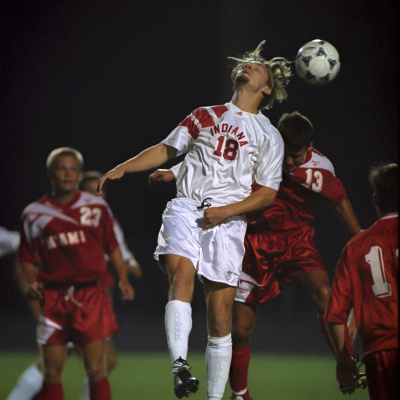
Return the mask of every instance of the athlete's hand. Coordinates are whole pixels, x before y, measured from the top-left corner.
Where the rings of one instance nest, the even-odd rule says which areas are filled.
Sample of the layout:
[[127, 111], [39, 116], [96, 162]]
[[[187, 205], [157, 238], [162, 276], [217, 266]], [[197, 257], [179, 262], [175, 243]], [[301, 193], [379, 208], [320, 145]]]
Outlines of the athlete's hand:
[[134, 290], [130, 284], [127, 280], [120, 280], [118, 285], [121, 292], [121, 296], [122, 300], [127, 301], [131, 301], [134, 299], [135, 295], [135, 294]]
[[108, 180], [113, 180], [122, 178], [125, 172], [125, 168], [121, 165], [119, 165], [108, 172], [102, 176], [102, 177], [99, 181], [97, 187], [97, 195], [101, 196], [102, 194], [102, 190], [103, 186], [107, 179]]
[[157, 185], [158, 183], [163, 182], [169, 182], [175, 179], [175, 177], [173, 173], [169, 170], [165, 169], [157, 169], [157, 170], [148, 176], [148, 185], [149, 187], [153, 187]]
[[205, 210], [204, 213], [203, 223], [205, 228], [209, 229], [224, 222], [226, 219], [230, 217], [230, 215], [226, 206], [223, 206], [219, 207], [211, 207]]
[[358, 374], [358, 370], [357, 365], [354, 359], [349, 356], [345, 356], [347, 357], [342, 357], [338, 359], [336, 367], [336, 377], [339, 384], [350, 388], [355, 389], [355, 383], [354, 379]]
[[127, 272], [132, 275], [137, 279], [141, 278], [143, 276], [143, 272], [141, 267], [135, 259], [130, 259], [125, 263]]
[[43, 284], [40, 282], [36, 281], [34, 282], [29, 284], [26, 294], [28, 300], [43, 300]]

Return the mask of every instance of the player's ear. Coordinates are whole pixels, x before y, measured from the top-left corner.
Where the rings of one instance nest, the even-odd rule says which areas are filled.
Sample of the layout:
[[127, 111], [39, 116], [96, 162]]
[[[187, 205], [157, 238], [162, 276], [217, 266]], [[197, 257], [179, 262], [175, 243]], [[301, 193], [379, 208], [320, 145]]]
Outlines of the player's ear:
[[260, 91], [264, 94], [262, 95], [269, 96], [271, 93], [271, 89], [267, 86], [266, 86]]
[[313, 149], [313, 142], [311, 141], [308, 146], [307, 151], [311, 149], [312, 147]]
[[378, 207], [378, 200], [375, 192], [374, 194], [373, 192], [372, 201], [374, 207]]

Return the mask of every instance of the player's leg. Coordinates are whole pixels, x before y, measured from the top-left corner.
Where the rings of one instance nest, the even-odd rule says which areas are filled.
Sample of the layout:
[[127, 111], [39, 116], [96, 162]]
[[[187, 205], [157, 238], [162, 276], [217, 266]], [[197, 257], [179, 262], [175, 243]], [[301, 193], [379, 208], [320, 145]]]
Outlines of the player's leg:
[[90, 395], [90, 400], [111, 400], [111, 391], [105, 368], [104, 358], [106, 346], [106, 340], [98, 340], [93, 342], [88, 343], [81, 346], [82, 356], [88, 381], [89, 381]]
[[63, 392], [61, 382], [65, 363], [67, 355], [67, 345], [58, 345], [42, 345], [42, 361], [44, 382], [39, 397], [40, 400], [63, 400]]
[[330, 292], [329, 280], [328, 275], [326, 271], [321, 269], [322, 270], [315, 270], [304, 273], [293, 277], [291, 282], [308, 298], [309, 298], [317, 310], [319, 316], [323, 316], [325, 312], [329, 298]]
[[115, 347], [111, 338], [107, 338], [109, 339], [106, 339], [105, 360], [105, 366], [107, 375], [111, 374], [110, 373], [115, 367], [117, 363], [117, 358], [116, 351]]
[[178, 398], [185, 396], [189, 393], [197, 391], [199, 383], [197, 379], [191, 376], [186, 359], [187, 359], [189, 335], [192, 327], [192, 316], [191, 303], [194, 287], [194, 278], [196, 272], [191, 261], [187, 258], [175, 255], [167, 255], [159, 257], [165, 264], [166, 269], [169, 279], [169, 289], [168, 302], [165, 309], [165, 324], [168, 346], [171, 358], [175, 393]]
[[254, 328], [256, 320], [256, 314], [257, 304], [248, 304], [236, 301], [235, 300], [233, 307], [232, 324], [232, 342], [233, 346], [231, 366], [229, 376], [230, 385], [232, 393], [232, 399], [238, 399], [242, 398], [245, 400], [249, 400], [249, 393], [247, 381], [249, 363], [250, 361], [250, 338]]
[[[324, 318], [326, 308], [328, 303], [330, 292], [329, 279], [326, 270], [313, 270], [296, 276], [292, 278], [292, 282], [314, 305], [318, 313], [318, 317], [321, 331], [327, 343], [333, 351], [334, 351]], [[353, 354], [350, 336], [346, 326], [345, 335], [346, 344], [350, 354]]]
[[223, 283], [214, 282], [204, 279], [204, 285], [206, 301], [207, 313], [208, 341], [206, 353], [207, 379], [207, 400], [213, 400], [222, 399], [228, 377], [232, 354], [231, 324], [232, 316], [232, 309], [236, 288]]
[[6, 399], [7, 400], [32, 400], [40, 391], [42, 387], [43, 381], [43, 377], [41, 365], [41, 361], [38, 361], [28, 367], [20, 376], [16, 384]]
[[[110, 373], [115, 367], [116, 365], [116, 351], [111, 338], [107, 338], [105, 343], [104, 362], [106, 374], [108, 377]], [[86, 374], [84, 380], [81, 393], [80, 400], [90, 400], [90, 388], [89, 381]]]

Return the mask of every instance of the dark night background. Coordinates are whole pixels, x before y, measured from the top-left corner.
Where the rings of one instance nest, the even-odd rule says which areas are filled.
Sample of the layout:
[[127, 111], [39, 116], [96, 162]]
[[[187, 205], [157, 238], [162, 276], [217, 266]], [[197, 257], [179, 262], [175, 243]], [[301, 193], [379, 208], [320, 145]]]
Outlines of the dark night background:
[[[288, 87], [289, 99], [266, 113], [274, 125], [282, 113], [297, 110], [310, 118], [315, 128], [315, 147], [332, 160], [338, 177], [343, 181], [361, 226], [365, 228], [375, 220], [367, 177], [370, 166], [380, 162], [397, 160], [398, 86], [398, 59], [397, 2], [393, 0], [365, 1], [334, 0], [282, 1], [145, 1], [6, 1], [1, 4], [0, 87], [1, 110], [0, 205], [0, 224], [11, 230], [18, 229], [20, 215], [24, 207], [50, 190], [44, 163], [49, 152], [56, 147], [69, 146], [79, 149], [85, 158], [85, 168], [105, 171], [161, 140], [191, 111], [200, 106], [226, 103], [232, 96], [228, 56], [240, 56], [245, 51], [253, 49], [265, 38], [264, 58], [280, 56], [293, 60], [299, 48], [308, 41], [319, 38], [330, 41], [340, 53], [342, 65], [338, 77], [325, 87], [310, 87], [294, 74]], [[139, 173], [108, 185], [108, 201], [125, 232], [127, 242], [144, 269], [144, 279], [133, 283], [138, 298], [132, 303], [124, 304], [116, 298], [115, 306], [122, 332], [114, 338], [118, 348], [129, 350], [167, 350], [163, 322], [163, 313], [168, 289], [167, 280], [152, 258], [163, 210], [167, 201], [175, 195], [174, 185], [164, 185], [149, 190], [147, 186], [147, 173]], [[314, 309], [296, 292], [288, 287], [284, 294], [261, 308], [253, 349], [272, 351], [329, 351], [320, 335]], [[13, 256], [1, 258], [0, 311], [0, 350], [35, 350], [34, 321], [13, 280], [11, 268]], [[324, 204], [314, 204], [316, 239], [331, 278], [341, 249], [349, 237]], [[198, 283], [193, 303], [194, 319], [191, 341], [193, 349], [204, 349], [206, 340], [202, 288]]]

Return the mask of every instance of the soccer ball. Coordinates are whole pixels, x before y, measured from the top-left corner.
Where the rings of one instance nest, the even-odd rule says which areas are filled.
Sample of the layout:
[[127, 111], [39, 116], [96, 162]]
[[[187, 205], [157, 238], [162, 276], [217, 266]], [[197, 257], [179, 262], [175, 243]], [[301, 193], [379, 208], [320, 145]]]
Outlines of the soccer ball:
[[334, 46], [323, 40], [317, 39], [307, 43], [299, 49], [295, 61], [296, 70], [299, 76], [306, 82], [312, 85], [318, 86], [327, 84], [335, 78], [339, 71], [340, 67], [340, 57], [338, 52]]

